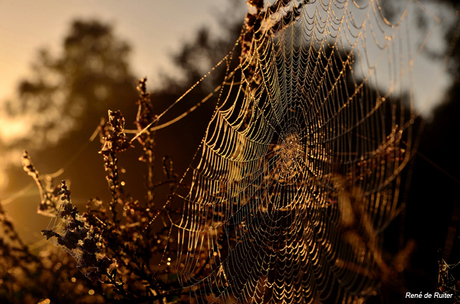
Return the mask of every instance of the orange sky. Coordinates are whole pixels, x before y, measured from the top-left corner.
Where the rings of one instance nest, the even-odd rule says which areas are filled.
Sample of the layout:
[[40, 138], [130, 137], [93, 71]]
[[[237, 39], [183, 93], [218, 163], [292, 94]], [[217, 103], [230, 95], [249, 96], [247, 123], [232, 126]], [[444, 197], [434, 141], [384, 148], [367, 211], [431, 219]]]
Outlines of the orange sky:
[[[136, 77], [140, 78], [147, 76], [149, 80], [149, 88], [155, 88], [160, 70], [171, 72], [170, 55], [201, 26], [211, 25], [213, 32], [218, 33], [218, 17], [224, 14], [228, 17], [242, 20], [246, 9], [245, 0], [196, 0], [192, 1], [176, 0], [73, 0], [67, 1], [49, 0], [0, 1], [0, 140], [7, 144], [11, 140], [28, 132], [27, 118], [21, 121], [14, 121], [5, 116], [1, 108], [4, 101], [10, 99], [14, 100], [16, 87], [20, 80], [28, 77], [31, 71], [31, 65], [36, 59], [39, 48], [50, 48], [53, 54], [60, 53], [63, 39], [69, 30], [72, 21], [77, 18], [84, 19], [96, 19], [113, 24], [115, 34], [121, 39], [126, 41], [132, 46], [131, 65]], [[20, 163], [20, 154], [2, 155], [3, 160], [0, 164], [0, 192], [8, 181], [1, 173], [7, 162]], [[240, 10], [224, 10], [232, 6], [232, 3], [241, 2]]]
[[[130, 42], [133, 47], [132, 66], [137, 77], [148, 76], [151, 87], [156, 83], [159, 71], [171, 69], [168, 55], [190, 36], [202, 25], [210, 25], [217, 29], [218, 21], [214, 12], [217, 10], [235, 18], [242, 18], [245, 10], [245, 0], [233, 0], [235, 4], [240, 1], [242, 10], [230, 13], [228, 7], [232, 6], [232, 0], [197, 0], [191, 1], [177, 0], [92, 0], [66, 1], [48, 0], [19, 0], [15, 1], [1, 1], [0, 6], [0, 103], [13, 95], [18, 80], [28, 75], [31, 64], [34, 60], [39, 47], [50, 47], [57, 53], [62, 39], [68, 30], [71, 20], [75, 18], [97, 18], [114, 24], [116, 34]], [[433, 84], [433, 74], [440, 88], [447, 85], [445, 75], [439, 71], [441, 64], [426, 62], [419, 64], [420, 71], [416, 73], [419, 78], [415, 83], [421, 83], [418, 92], [422, 112], [427, 112], [433, 100], [428, 100], [429, 91]], [[435, 13], [433, 8], [429, 8]]]
[[[130, 42], [133, 48], [132, 63], [135, 73], [140, 77], [147, 76], [154, 82], [159, 70], [168, 68], [168, 56], [181, 42], [189, 37], [202, 25], [212, 25], [217, 28], [217, 19], [212, 13], [216, 11], [223, 12], [225, 7], [230, 5], [228, 0], [196, 0], [192, 1], [176, 0], [90, 0], [68, 1], [45, 0], [0, 1], [0, 102], [12, 95], [18, 80], [28, 75], [30, 64], [34, 61], [38, 47], [50, 47], [55, 51], [59, 51], [58, 47], [69, 28], [70, 22], [75, 18], [97, 18], [114, 24], [116, 34]], [[240, 12], [240, 19], [244, 15]], [[246, 1], [241, 0], [242, 4]]]

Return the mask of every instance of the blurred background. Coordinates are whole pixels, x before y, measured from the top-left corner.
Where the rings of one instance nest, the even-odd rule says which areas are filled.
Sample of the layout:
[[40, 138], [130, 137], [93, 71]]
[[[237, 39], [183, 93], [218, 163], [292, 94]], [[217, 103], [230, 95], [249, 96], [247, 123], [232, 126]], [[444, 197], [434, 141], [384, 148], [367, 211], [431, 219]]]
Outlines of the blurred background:
[[[133, 130], [136, 113], [137, 81], [145, 76], [157, 113], [161, 113], [227, 54], [237, 40], [247, 8], [243, 0], [199, 0], [193, 1], [165, 0], [147, 1], [107, 0], [71, 2], [20, 0], [0, 2], [0, 201], [23, 239], [29, 244], [43, 241], [40, 230], [47, 227], [49, 219], [35, 213], [40, 198], [34, 182], [21, 168], [22, 151], [26, 148], [40, 173], [54, 174], [57, 181], [64, 179], [69, 181], [74, 203], [82, 210], [87, 200], [94, 197], [109, 198], [98, 138], [90, 140], [102, 117], [107, 117], [107, 109], [121, 110], [126, 120], [126, 127]], [[414, 159], [411, 186], [403, 193], [406, 200], [405, 225], [401, 229], [405, 240], [415, 240], [416, 248], [407, 277], [409, 291], [433, 290], [436, 283], [438, 252], [452, 263], [460, 260], [457, 229], [460, 216], [460, 162], [457, 142], [460, 138], [460, 85], [458, 35], [459, 5], [454, 1], [428, 1], [420, 1], [428, 9], [425, 15], [435, 14], [440, 21], [420, 56], [420, 63], [415, 71], [416, 107], [424, 121], [424, 130], [421, 136], [419, 152]], [[165, 154], [174, 160], [176, 172], [181, 175], [189, 164], [199, 144], [215, 105], [213, 98], [180, 123], [157, 133], [157, 148], [158, 176], [161, 181], [161, 159]], [[141, 165], [127, 160], [137, 158], [141, 152], [134, 149], [122, 156], [121, 166], [130, 167], [126, 173], [127, 189], [138, 199], [142, 199], [143, 178], [146, 173]], [[189, 109], [218, 83], [219, 77], [209, 77], [161, 120], [165, 122]], [[414, 22], [414, 36], [424, 35], [431, 25], [429, 20], [421, 15]], [[389, 19], [401, 8], [393, 1], [380, 1]], [[224, 74], [222, 67], [214, 72], [216, 76]]]
[[[148, 89], [155, 92], [156, 114], [161, 112], [226, 55], [236, 42], [247, 7], [243, 1], [208, 0], [191, 1], [87, 1], [66, 3], [46, 0], [38, 2], [34, 1], [2, 2], [0, 12], [0, 58], [2, 66], [0, 73], [0, 198], [7, 212], [17, 224], [18, 230], [28, 243], [42, 239], [38, 227], [46, 226], [46, 218], [35, 216], [38, 191], [21, 167], [22, 150], [27, 149], [40, 173], [57, 173], [56, 180], [66, 179], [70, 182], [74, 200], [81, 208], [89, 198], [107, 196], [108, 192], [103, 170], [99, 139], [88, 141], [103, 118], [107, 118], [107, 110], [123, 110], [127, 129], [133, 129], [137, 106], [137, 80], [147, 76]], [[172, 155], [183, 150], [194, 152], [204, 132], [207, 120], [190, 117], [194, 133], [184, 136], [174, 145], [170, 136], [166, 136], [162, 145], [168, 149], [159, 151], [159, 164], [164, 154]], [[163, 121], [193, 106], [194, 99], [189, 97], [178, 107], [174, 108]], [[143, 172], [128, 172], [133, 176], [132, 190], [136, 193], [136, 181], [143, 188]], [[210, 103], [199, 110], [197, 115], [210, 114], [215, 105]], [[185, 158], [180, 168], [183, 172], [192, 158]], [[210, 87], [208, 82], [197, 89], [197, 94]], [[182, 125], [179, 129], [172, 128], [170, 132], [180, 132], [188, 129]]]

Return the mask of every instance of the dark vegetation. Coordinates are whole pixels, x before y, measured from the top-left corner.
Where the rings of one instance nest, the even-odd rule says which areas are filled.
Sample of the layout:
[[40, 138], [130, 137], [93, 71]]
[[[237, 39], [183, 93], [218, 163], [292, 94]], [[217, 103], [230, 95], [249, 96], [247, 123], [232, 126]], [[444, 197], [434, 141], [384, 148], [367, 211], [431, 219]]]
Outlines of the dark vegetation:
[[[159, 264], [173, 240], [169, 238], [171, 226], [163, 206], [179, 178], [178, 173], [186, 169], [201, 139], [215, 105], [212, 98], [194, 113], [183, 119], [179, 126], [173, 125], [163, 134], [148, 130], [136, 139], [133, 146], [124, 132], [125, 128], [139, 131], [143, 129], [202, 77], [202, 71], [208, 71], [232, 48], [239, 34], [235, 25], [219, 39], [211, 37], [210, 32], [204, 28], [173, 57], [173, 61], [186, 75], [180, 80], [164, 74], [163, 89], [148, 93], [145, 79], [138, 82], [138, 88], [127, 63], [130, 46], [114, 36], [111, 26], [91, 20], [74, 22], [64, 42], [62, 55], [55, 58], [43, 50], [35, 67], [36, 78], [22, 81], [18, 88], [21, 99], [20, 105], [9, 104], [7, 110], [13, 118], [36, 106], [41, 117], [29, 138], [15, 144], [12, 149], [26, 145], [30, 148], [23, 158], [24, 169], [34, 178], [40, 189], [41, 202], [37, 212], [47, 215], [57, 214], [59, 219], [41, 233], [55, 243], [32, 251], [23, 241], [3, 208], [0, 211], [0, 223], [2, 234], [0, 250], [2, 255], [0, 298], [1, 303], [36, 303], [40, 301], [55, 303], [150, 303], [156, 300], [188, 303], [188, 291], [180, 288], [176, 277], [171, 268]], [[212, 78], [204, 80], [192, 91], [154, 127], [183, 113], [206, 96], [226, 71], [218, 68]], [[10, 171], [12, 189], [24, 187], [24, 172], [20, 173], [13, 167]], [[65, 171], [57, 179], [39, 172], [32, 163], [29, 152], [42, 172]], [[46, 114], [58, 105], [60, 110], [58, 120], [49, 119]], [[72, 197], [67, 179], [72, 180], [72, 191], [80, 196]], [[54, 211], [59, 201], [65, 202], [60, 210]], [[171, 214], [180, 214], [180, 210], [165, 209]], [[93, 136], [96, 130], [100, 136], [100, 142]], [[70, 161], [59, 161], [63, 155]], [[170, 134], [184, 134], [175, 137]]]
[[[144, 81], [138, 82], [139, 94], [135, 92], [136, 81], [128, 66], [129, 45], [115, 37], [110, 26], [94, 21], [75, 21], [63, 44], [64, 54], [55, 58], [43, 50], [36, 65], [37, 78], [22, 81], [19, 87], [21, 105], [10, 105], [8, 111], [13, 117], [34, 108], [45, 117], [48, 110], [59, 104], [59, 120], [45, 118], [36, 125], [29, 139], [15, 145], [31, 147], [30, 154], [41, 171], [54, 172], [61, 168], [60, 155], [70, 158], [76, 155], [85, 165], [64, 164], [65, 173], [58, 179], [72, 179], [72, 195], [66, 182], [60, 183], [38, 173], [27, 154], [23, 157], [25, 168], [42, 186], [41, 209], [43, 213], [50, 212], [59, 197], [64, 203], [59, 215], [63, 222], [56, 222], [65, 230], [44, 229], [47, 238], [65, 247], [66, 252], [55, 246], [33, 251], [21, 239], [14, 225], [0, 204], [0, 257], [0, 303], [34, 303], [48, 299], [53, 303], [147, 303], [162, 299], [160, 292], [170, 290], [164, 300], [189, 303], [187, 291], [182, 290], [172, 269], [158, 265], [170, 240], [168, 222], [162, 208], [178, 178], [177, 172], [183, 172], [189, 164], [215, 105], [211, 100], [201, 106], [199, 116], [188, 115], [179, 126], [172, 125], [168, 133], [145, 132], [132, 147], [123, 129], [142, 129], [173, 102], [231, 49], [240, 31], [232, 29], [220, 39], [214, 38], [205, 28], [199, 31], [194, 40], [186, 43], [173, 60], [186, 76], [181, 81], [165, 76], [164, 89], [148, 93]], [[451, 71], [454, 81], [442, 104], [435, 109], [432, 119], [426, 122], [413, 168], [402, 232], [406, 241], [414, 240], [416, 244], [410, 267], [404, 274], [406, 289], [413, 292], [434, 291], [438, 288], [438, 260], [454, 263], [460, 261], [460, 245], [457, 233], [460, 219], [460, 163], [457, 140], [460, 129], [460, 85], [458, 65], [460, 52], [456, 46]], [[165, 117], [165, 122], [186, 111], [218, 84], [215, 77], [202, 83]], [[441, 288], [457, 293], [460, 275], [455, 268], [449, 271], [454, 278]], [[24, 188], [23, 177], [11, 168], [11, 188], [16, 189]], [[165, 216], [164, 225], [151, 225], [151, 219]], [[446, 41], [450, 41], [456, 32], [451, 28], [446, 31]], [[177, 140], [170, 134], [182, 134], [186, 130], [195, 130]], [[97, 128], [101, 140], [88, 140]], [[107, 121], [100, 122], [100, 117], [107, 117], [107, 109], [120, 109], [109, 113]], [[109, 191], [101, 194], [108, 184]], [[173, 214], [180, 209], [167, 211]], [[446, 0], [447, 5], [457, 5]], [[88, 231], [89, 224], [95, 227]]]
[[[405, 239], [414, 239], [417, 246], [411, 261], [412, 266], [406, 274], [407, 290], [414, 292], [421, 290], [433, 292], [438, 288], [454, 295], [455, 301], [460, 301], [460, 268], [451, 267], [460, 261], [459, 223], [460, 215], [460, 160], [458, 156], [458, 147], [456, 143], [460, 129], [460, 122], [458, 118], [460, 114], [460, 71], [459, 67], [460, 59], [459, 22], [458, 17], [444, 27], [447, 49], [451, 49], [451, 60], [447, 67], [452, 79], [451, 87], [444, 96], [440, 96], [441, 103], [433, 110], [432, 117], [426, 120], [420, 140], [418, 151], [415, 157], [411, 182], [408, 192], [405, 215]], [[460, 7], [458, 2], [449, 0], [443, 1], [447, 8], [454, 10], [458, 13]], [[441, 63], [444, 57], [428, 50], [426, 55]], [[450, 264], [447, 268], [445, 263]]]

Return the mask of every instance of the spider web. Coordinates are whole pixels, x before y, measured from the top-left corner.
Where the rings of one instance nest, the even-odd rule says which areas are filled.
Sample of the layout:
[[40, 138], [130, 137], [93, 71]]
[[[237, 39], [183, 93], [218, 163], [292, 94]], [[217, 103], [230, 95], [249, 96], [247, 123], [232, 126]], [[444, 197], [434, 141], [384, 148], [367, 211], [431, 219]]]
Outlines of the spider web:
[[423, 38], [415, 48], [410, 36], [411, 14], [424, 9], [418, 2], [408, 1], [399, 20], [392, 24], [385, 19], [378, 1], [318, 1], [278, 1], [248, 18], [239, 43], [242, 48], [240, 67], [228, 74], [221, 92], [221, 100], [209, 124], [204, 138], [194, 160], [181, 181], [191, 183], [186, 193], [176, 192], [173, 201], [182, 203], [183, 216], [174, 222], [170, 237], [177, 241], [177, 255], [172, 257], [167, 249], [163, 260], [174, 266], [182, 283], [198, 303], [342, 303], [361, 302], [375, 293], [391, 271], [382, 254], [382, 232], [404, 207], [399, 198], [402, 178], [401, 173], [413, 154], [413, 126], [416, 115], [413, 109], [412, 76], [413, 62], [425, 43]]

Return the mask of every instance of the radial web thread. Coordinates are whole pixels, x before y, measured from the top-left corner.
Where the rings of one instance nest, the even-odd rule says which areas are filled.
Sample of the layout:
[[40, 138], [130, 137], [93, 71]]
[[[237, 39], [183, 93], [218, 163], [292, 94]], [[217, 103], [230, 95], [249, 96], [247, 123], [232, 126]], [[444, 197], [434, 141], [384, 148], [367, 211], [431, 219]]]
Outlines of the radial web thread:
[[411, 12], [423, 9], [417, 2], [409, 1], [399, 20], [392, 24], [384, 18], [378, 1], [320, 1], [280, 1], [262, 10], [256, 25], [246, 25], [245, 37], [250, 37], [249, 41], [240, 40], [243, 50], [240, 67], [229, 73], [221, 92], [221, 99], [195, 158], [183, 179], [189, 186], [184, 194], [177, 190], [172, 200], [183, 208], [183, 216], [172, 224], [171, 238], [177, 241], [177, 255], [165, 257], [175, 268], [182, 284], [199, 303], [345, 303], [360, 302], [373, 295], [389, 271], [382, 255], [382, 232], [403, 207], [399, 199], [401, 173], [413, 154], [413, 126], [416, 115], [413, 109], [412, 80], [411, 76], [413, 61], [420, 50], [410, 40]]

